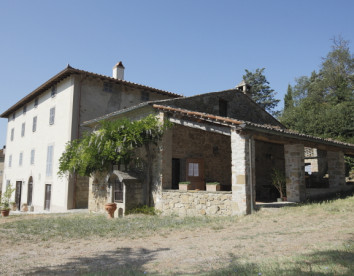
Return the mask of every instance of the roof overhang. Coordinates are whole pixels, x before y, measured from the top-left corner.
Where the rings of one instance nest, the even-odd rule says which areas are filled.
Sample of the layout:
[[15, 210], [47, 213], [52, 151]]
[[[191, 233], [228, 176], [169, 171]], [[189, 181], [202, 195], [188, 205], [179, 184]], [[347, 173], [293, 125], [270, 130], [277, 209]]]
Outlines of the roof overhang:
[[74, 68], [69, 65], [66, 68], [51, 78], [36, 89], [23, 98], [0, 115], [0, 117], [4, 118], [8, 118], [11, 114], [43, 93], [54, 85], [58, 83], [68, 77], [72, 75], [76, 75], [81, 74], [102, 80], [103, 81], [108, 81], [113, 83], [122, 84], [130, 87], [143, 89], [151, 91], [156, 93], [165, 95], [172, 98], [182, 97], [181, 95], [163, 90], [123, 80], [115, 79], [115, 78], [90, 72]]
[[[198, 112], [160, 105], [161, 104], [153, 104], [154, 108], [166, 113], [173, 118], [172, 122], [178, 118], [182, 121], [183, 118], [184, 125], [188, 126], [188, 121], [193, 121], [200, 124], [204, 123], [231, 127], [242, 133], [253, 135], [255, 139], [274, 143], [285, 144], [291, 144], [300, 143], [307, 147], [319, 148], [325, 150], [342, 151], [347, 155], [354, 156], [354, 145], [330, 139], [326, 139], [309, 135], [299, 133], [288, 129], [284, 129], [277, 126], [256, 124], [253, 123], [215, 115]], [[209, 127], [209, 129], [215, 129], [215, 127]], [[226, 135], [227, 132], [223, 131]]]

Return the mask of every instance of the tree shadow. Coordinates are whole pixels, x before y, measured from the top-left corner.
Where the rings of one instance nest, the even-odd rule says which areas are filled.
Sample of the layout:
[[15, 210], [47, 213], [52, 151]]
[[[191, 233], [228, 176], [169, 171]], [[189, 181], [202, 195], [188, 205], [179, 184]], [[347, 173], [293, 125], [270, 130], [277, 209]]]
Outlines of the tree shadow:
[[202, 275], [214, 276], [227, 275], [299, 275], [306, 276], [339, 275], [350, 276], [354, 275], [354, 240], [349, 240], [341, 249], [335, 250], [330, 250], [320, 251], [309, 254], [305, 254], [286, 262], [277, 261], [264, 264], [251, 263], [239, 263], [236, 259], [227, 267], [223, 269], [208, 272]]
[[143, 266], [147, 263], [154, 261], [158, 252], [171, 250], [168, 248], [159, 248], [154, 250], [150, 250], [145, 248], [139, 248], [135, 249], [126, 247], [127, 248], [118, 248], [117, 250], [105, 252], [104, 254], [87, 257], [78, 257], [72, 258], [72, 260], [64, 264], [51, 266], [38, 267], [26, 272], [25, 275], [144, 275], [144, 270]]

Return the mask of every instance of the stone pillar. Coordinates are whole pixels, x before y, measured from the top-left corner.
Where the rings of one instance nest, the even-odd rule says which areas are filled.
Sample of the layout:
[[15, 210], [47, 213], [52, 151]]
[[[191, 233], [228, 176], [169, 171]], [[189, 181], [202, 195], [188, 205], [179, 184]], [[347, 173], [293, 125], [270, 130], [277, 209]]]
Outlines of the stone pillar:
[[[231, 166], [232, 174], [232, 214], [234, 215], [247, 214], [251, 212], [251, 199], [254, 207], [255, 191], [255, 144], [253, 139], [249, 136], [245, 136], [237, 133], [233, 128], [231, 131]], [[252, 184], [252, 200], [251, 197], [251, 182]], [[251, 144], [251, 154], [250, 151], [250, 142]]]
[[305, 174], [304, 167], [304, 145], [300, 144], [286, 145], [288, 144], [284, 145], [285, 163], [286, 187], [287, 197], [288, 201], [297, 202], [305, 201], [306, 197]]
[[327, 151], [328, 172], [329, 178], [329, 187], [331, 188], [345, 185], [345, 167], [344, 156], [343, 152], [337, 152]]
[[[153, 166], [152, 173], [153, 182], [152, 193], [152, 200], [151, 204], [157, 209], [161, 209], [162, 189], [170, 189], [172, 185], [172, 129], [167, 129], [164, 133], [162, 139], [158, 142], [156, 158]], [[165, 117], [164, 113], [160, 112], [158, 116], [160, 123], [164, 121]]]
[[109, 197], [110, 190], [107, 184], [107, 177], [108, 173], [106, 172], [95, 172], [89, 179], [89, 192], [88, 209], [89, 211], [100, 212], [104, 212], [104, 204], [111, 201]]

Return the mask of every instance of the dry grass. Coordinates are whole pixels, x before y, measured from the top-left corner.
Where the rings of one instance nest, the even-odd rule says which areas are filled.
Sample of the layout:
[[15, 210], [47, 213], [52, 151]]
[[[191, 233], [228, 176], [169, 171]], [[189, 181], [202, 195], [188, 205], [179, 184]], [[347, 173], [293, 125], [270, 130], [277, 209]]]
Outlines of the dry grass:
[[0, 266], [0, 273], [19, 275], [27, 274], [40, 275], [56, 274], [69, 275], [144, 275], [187, 275], [193, 274], [204, 275], [354, 275], [354, 197], [332, 201], [278, 209], [263, 210], [253, 215], [237, 218], [190, 218], [143, 216], [129, 216], [123, 219], [111, 221], [100, 215], [55, 215], [15, 217], [0, 220], [0, 247], [2, 251], [2, 262]]

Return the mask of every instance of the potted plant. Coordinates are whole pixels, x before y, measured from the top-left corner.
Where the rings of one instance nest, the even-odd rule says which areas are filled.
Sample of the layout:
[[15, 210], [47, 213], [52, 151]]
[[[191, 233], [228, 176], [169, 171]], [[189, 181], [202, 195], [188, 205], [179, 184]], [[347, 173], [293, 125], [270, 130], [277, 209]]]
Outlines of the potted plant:
[[1, 195], [0, 201], [1, 207], [1, 215], [4, 217], [9, 215], [10, 209], [10, 199], [12, 195], [15, 190], [16, 189], [11, 187], [13, 186], [9, 185], [8, 185], [5, 192]]
[[187, 181], [185, 182], [179, 182], [179, 190], [185, 191], [190, 190], [191, 190], [191, 182]]
[[220, 191], [220, 183], [218, 182], [207, 182], [206, 185], [206, 190], [209, 191]]
[[10, 207], [12, 211], [17, 211], [17, 206], [16, 202], [12, 202], [14, 201], [10, 202], [10, 206], [12, 207]]
[[106, 203], [105, 206], [105, 210], [106, 210], [108, 214], [108, 218], [114, 218], [114, 213], [117, 208], [117, 204], [115, 203]]
[[287, 200], [286, 195], [286, 178], [283, 171], [280, 170], [276, 168], [272, 170], [273, 171], [271, 175], [272, 181], [273, 186], [277, 189], [280, 195], [280, 198], [278, 198], [278, 202], [285, 201]]

